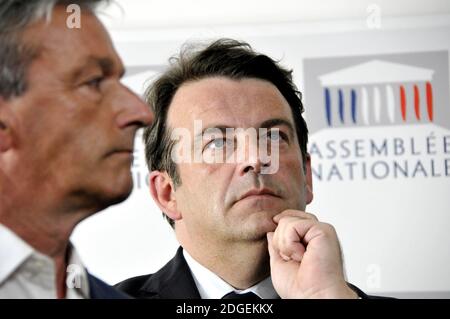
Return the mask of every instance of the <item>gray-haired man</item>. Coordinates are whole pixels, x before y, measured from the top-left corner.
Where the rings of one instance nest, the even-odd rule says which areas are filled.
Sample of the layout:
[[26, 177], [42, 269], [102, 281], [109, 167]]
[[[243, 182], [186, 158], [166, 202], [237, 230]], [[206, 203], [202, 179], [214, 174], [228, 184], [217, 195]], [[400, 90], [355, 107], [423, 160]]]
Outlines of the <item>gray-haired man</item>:
[[[135, 133], [138, 128], [151, 122], [154, 117], [147, 106], [119, 81], [125, 70], [106, 31], [94, 13], [95, 8], [101, 1], [30, 1], [11, 0], [0, 2], [0, 298], [112, 298], [124, 296], [86, 272], [69, 240], [72, 230], [83, 219], [128, 197], [132, 187], [130, 168]], [[68, 5], [80, 9], [80, 25], [74, 25]]]

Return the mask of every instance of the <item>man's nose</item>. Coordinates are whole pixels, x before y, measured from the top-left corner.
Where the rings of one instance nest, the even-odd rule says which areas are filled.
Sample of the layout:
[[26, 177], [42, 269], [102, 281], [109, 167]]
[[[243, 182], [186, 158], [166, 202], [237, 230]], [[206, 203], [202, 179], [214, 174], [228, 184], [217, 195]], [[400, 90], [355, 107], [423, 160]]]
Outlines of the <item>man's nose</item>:
[[256, 174], [259, 174], [261, 171], [261, 166], [262, 166], [260, 161], [255, 162], [257, 163], [250, 163], [252, 162], [245, 163], [241, 163], [240, 171], [240, 175], [242, 175], [242, 176], [250, 172], [252, 172]]
[[239, 170], [239, 174], [242, 176], [250, 172], [257, 174], [261, 173], [262, 168], [270, 165], [270, 161], [267, 161], [267, 158], [263, 157], [261, 153], [262, 151], [258, 146], [257, 142], [252, 143], [250, 142], [246, 143], [245, 150], [243, 154], [238, 154], [238, 158], [241, 158], [238, 160]]
[[124, 86], [123, 96], [121, 97], [123, 108], [117, 119], [118, 125], [121, 128], [131, 125], [142, 126], [147, 126], [152, 124], [154, 119], [154, 115], [151, 109], [140, 97], [135, 94], [130, 90]]

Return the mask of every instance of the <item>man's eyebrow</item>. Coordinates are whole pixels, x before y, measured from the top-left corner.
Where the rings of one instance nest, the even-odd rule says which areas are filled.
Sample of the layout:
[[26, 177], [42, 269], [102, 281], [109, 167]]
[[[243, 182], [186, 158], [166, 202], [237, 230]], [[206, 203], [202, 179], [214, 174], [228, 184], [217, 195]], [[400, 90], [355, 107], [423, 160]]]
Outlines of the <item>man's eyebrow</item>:
[[226, 133], [227, 128], [232, 128], [234, 127], [223, 125], [212, 125], [202, 129], [202, 131], [196, 134], [194, 138], [195, 142], [196, 141], [202, 140], [204, 133], [208, 130], [217, 130], [221, 131], [221, 132], [224, 136]]
[[[271, 128], [275, 126], [286, 126], [289, 130], [292, 135], [294, 134], [295, 130], [293, 126], [288, 120], [280, 118], [273, 118], [275, 119], [270, 119], [263, 122], [258, 126], [260, 127], [255, 127], [256, 129], [261, 128], [267, 128], [267, 129]], [[202, 129], [202, 131], [196, 134], [194, 138], [195, 141], [198, 141], [202, 139], [204, 134], [207, 130], [219, 130], [223, 135], [227, 135], [226, 134], [227, 129], [237, 129], [234, 127], [221, 124], [219, 125], [211, 125]]]
[[259, 127], [262, 128], [270, 128], [276, 126], [285, 126], [289, 129], [291, 134], [294, 134], [295, 130], [294, 127], [291, 122], [285, 119], [279, 118], [273, 118], [275, 119], [270, 119], [265, 121], [261, 123]]
[[119, 79], [125, 74], [125, 70], [121, 63], [119, 66], [115, 61], [108, 57], [102, 57], [88, 56], [83, 62], [72, 74], [72, 78], [77, 79], [81, 76], [86, 69], [90, 67], [99, 67], [104, 75], [108, 75], [118, 71]]

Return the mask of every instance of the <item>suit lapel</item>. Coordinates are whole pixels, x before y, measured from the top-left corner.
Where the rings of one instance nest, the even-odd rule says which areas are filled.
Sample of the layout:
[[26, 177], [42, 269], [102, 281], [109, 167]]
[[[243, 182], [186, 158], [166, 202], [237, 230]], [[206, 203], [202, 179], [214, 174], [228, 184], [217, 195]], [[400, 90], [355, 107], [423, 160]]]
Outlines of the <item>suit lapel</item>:
[[129, 299], [130, 297], [124, 293], [119, 291], [92, 275], [87, 272], [88, 277], [90, 298], [93, 299]]
[[171, 299], [200, 299], [200, 296], [190, 270], [183, 256], [183, 250], [180, 246], [175, 256], [175, 257], [156, 273], [149, 278], [141, 288], [140, 295], [152, 298]]

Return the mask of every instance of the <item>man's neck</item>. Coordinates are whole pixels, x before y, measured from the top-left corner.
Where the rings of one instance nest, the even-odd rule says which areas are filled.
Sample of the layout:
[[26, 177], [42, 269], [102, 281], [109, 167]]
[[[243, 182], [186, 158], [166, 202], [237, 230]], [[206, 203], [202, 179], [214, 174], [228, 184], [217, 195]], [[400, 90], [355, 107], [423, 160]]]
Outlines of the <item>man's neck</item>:
[[55, 267], [56, 289], [58, 298], [64, 298], [66, 293], [66, 274], [69, 243], [70, 236], [74, 228], [83, 217], [86, 216], [86, 212], [80, 211], [76, 212], [58, 211], [49, 208], [45, 209], [39, 206], [43, 202], [37, 201], [34, 207], [13, 207], [0, 204], [0, 222], [37, 251], [53, 259]]
[[9, 212], [2, 212], [0, 207], [0, 222], [11, 230], [36, 250], [52, 258], [60, 255], [64, 256], [71, 233], [77, 222], [68, 217], [60, 216], [56, 213], [48, 211], [44, 212], [36, 209], [24, 211], [19, 209]]
[[220, 243], [220, 245], [215, 245], [210, 242], [204, 244], [200, 246], [192, 245], [189, 242], [185, 241], [179, 240], [184, 249], [199, 263], [210, 270], [236, 289], [246, 289], [252, 286], [270, 276], [270, 261], [267, 248], [267, 244], [265, 240], [229, 244]]

